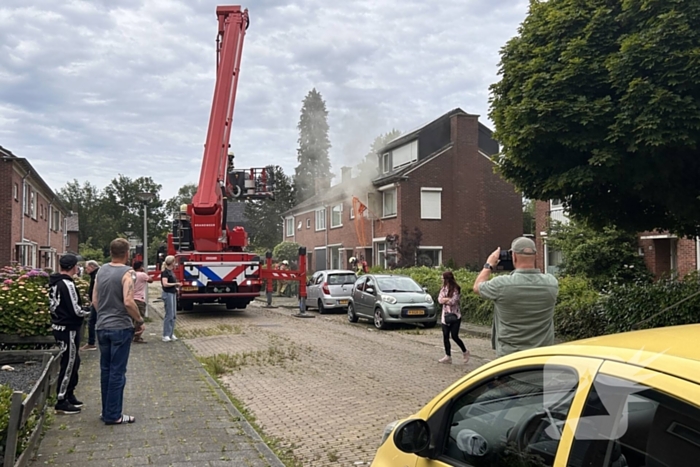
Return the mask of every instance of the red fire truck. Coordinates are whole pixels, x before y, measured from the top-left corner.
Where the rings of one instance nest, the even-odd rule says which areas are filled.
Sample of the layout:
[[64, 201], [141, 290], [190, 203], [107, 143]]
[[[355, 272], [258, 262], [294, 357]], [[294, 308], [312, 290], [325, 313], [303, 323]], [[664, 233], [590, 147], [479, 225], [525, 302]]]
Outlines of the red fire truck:
[[191, 202], [174, 217], [172, 232], [168, 235], [167, 253], [176, 257], [175, 276], [183, 284], [178, 293], [178, 309], [190, 310], [198, 303], [224, 303], [227, 309], [243, 309], [263, 291], [263, 282], [267, 280], [267, 291], [272, 292], [272, 279], [299, 281], [300, 304], [306, 296], [306, 249], [300, 249], [298, 271], [284, 271], [283, 277], [272, 267], [269, 253], [265, 266], [259, 256], [246, 250], [248, 239], [246, 231], [241, 227], [228, 228], [226, 220], [227, 203], [231, 199], [274, 199], [274, 173], [266, 167], [237, 170], [233, 169], [233, 155], [229, 153], [229, 143], [244, 39], [249, 23], [248, 11], [238, 6], [217, 6], [216, 13], [218, 18], [217, 55], [217, 75], [198, 188]]

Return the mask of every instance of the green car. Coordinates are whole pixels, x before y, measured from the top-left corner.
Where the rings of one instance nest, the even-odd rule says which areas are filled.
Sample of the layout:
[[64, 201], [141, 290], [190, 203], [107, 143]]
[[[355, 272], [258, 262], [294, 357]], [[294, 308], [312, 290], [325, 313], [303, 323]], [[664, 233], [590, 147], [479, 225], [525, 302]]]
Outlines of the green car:
[[348, 322], [355, 323], [360, 318], [371, 319], [377, 329], [386, 329], [389, 324], [399, 323], [412, 324], [421, 324], [427, 328], [433, 328], [437, 323], [437, 313], [433, 299], [427, 292], [410, 277], [398, 275], [362, 275], [354, 284], [348, 307]]

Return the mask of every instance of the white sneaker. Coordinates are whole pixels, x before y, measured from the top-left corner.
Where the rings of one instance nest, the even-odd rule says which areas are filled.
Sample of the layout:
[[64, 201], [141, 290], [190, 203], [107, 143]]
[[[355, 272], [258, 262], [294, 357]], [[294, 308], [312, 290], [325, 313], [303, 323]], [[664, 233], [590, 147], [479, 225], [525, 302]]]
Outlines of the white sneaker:
[[162, 337], [162, 341], [165, 342], [170, 342], [171, 340], [171, 338], [167, 336], [163, 336], [165, 337]]
[[173, 336], [170, 336], [170, 340], [175, 341], [179, 340], [178, 339], [175, 335], [171, 335]]

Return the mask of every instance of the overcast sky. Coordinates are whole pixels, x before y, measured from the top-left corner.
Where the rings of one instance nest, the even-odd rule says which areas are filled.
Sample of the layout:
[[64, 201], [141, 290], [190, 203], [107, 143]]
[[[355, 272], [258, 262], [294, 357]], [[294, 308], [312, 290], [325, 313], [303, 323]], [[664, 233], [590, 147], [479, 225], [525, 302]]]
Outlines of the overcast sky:
[[[215, 79], [216, 6], [223, 0], [1, 0], [0, 5], [0, 145], [27, 159], [55, 190], [70, 180], [88, 181], [102, 188], [120, 173], [132, 178], [148, 175], [164, 186], [161, 196], [168, 199], [185, 183], [198, 181]], [[488, 86], [497, 80], [499, 51], [526, 16], [528, 0], [344, 0], [256, 0], [242, 6], [248, 8], [251, 21], [245, 40], [231, 142], [238, 168], [278, 164], [291, 176], [296, 165], [297, 127], [303, 97], [315, 86], [325, 99], [329, 113], [332, 171], [339, 175], [341, 166], [358, 164], [375, 137], [394, 128], [406, 132], [456, 107], [481, 115], [481, 121], [488, 125]]]

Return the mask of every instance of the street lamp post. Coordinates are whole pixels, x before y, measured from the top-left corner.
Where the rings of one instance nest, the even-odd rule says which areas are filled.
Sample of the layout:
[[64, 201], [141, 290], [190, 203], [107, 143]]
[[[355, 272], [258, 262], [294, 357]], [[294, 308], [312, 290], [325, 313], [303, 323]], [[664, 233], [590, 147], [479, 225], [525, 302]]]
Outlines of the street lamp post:
[[[144, 269], [148, 274], [148, 261], [147, 238], [147, 208], [148, 202], [154, 198], [155, 194], [150, 192], [142, 192], [137, 195], [139, 199], [143, 202], [144, 212], [143, 237], [143, 265]], [[145, 312], [145, 317], [148, 317], [149, 313], [149, 297], [148, 299], [149, 291], [148, 284], [146, 284], [145, 289], [144, 296], [146, 305]]]

